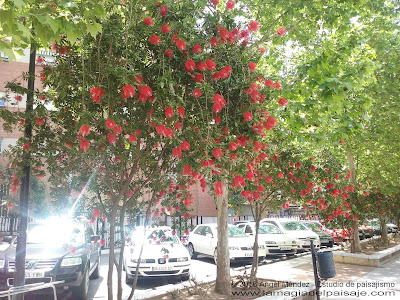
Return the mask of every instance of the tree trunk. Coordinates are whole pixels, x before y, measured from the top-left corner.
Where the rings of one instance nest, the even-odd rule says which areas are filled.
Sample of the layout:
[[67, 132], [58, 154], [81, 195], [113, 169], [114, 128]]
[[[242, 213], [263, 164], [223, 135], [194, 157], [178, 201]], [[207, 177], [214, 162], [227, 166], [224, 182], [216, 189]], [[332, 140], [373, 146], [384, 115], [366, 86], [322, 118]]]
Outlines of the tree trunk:
[[113, 205], [111, 217], [109, 221], [110, 223], [110, 227], [109, 254], [109, 258], [107, 282], [108, 294], [108, 300], [113, 300], [113, 287], [112, 283], [113, 279], [113, 274], [115, 255], [115, 236], [116, 218], [118, 203], [117, 203]]
[[388, 233], [386, 225], [386, 217], [385, 215], [379, 214], [379, 218], [381, 231], [381, 240], [384, 245], [388, 245], [389, 243], [388, 237]]
[[117, 298], [118, 300], [122, 300], [122, 271], [123, 261], [125, 242], [125, 234], [124, 225], [125, 225], [124, 221], [126, 209], [126, 204], [128, 203], [125, 203], [121, 209], [120, 213], [120, 217], [119, 224], [121, 232], [121, 247], [120, 252], [117, 269], [118, 279], [118, 283]]
[[223, 192], [221, 197], [217, 197], [217, 207], [218, 211], [217, 220], [218, 241], [217, 248], [217, 275], [215, 287], [215, 292], [219, 294], [230, 296], [231, 291], [230, 278], [230, 260], [228, 238], [228, 186], [227, 179], [224, 179], [222, 185]]
[[[353, 154], [350, 148], [347, 148], [346, 154], [348, 159], [349, 169], [351, 173], [350, 179], [351, 185], [352, 183], [355, 187], [357, 185], [356, 174], [356, 172], [354, 158]], [[354, 227], [352, 235], [354, 237], [350, 239], [351, 245], [351, 252], [354, 253], [361, 252], [361, 246], [358, 234], [358, 224], [356, 223]]]
[[[14, 286], [23, 286], [25, 282], [26, 245], [27, 234], [28, 212], [29, 197], [30, 175], [31, 171], [30, 164], [30, 154], [28, 150], [24, 154], [25, 165], [23, 168], [23, 176], [21, 182], [19, 214], [20, 219], [19, 230], [19, 234], [17, 242], [15, 263], [14, 282]], [[36, 48], [36, 44], [31, 43], [29, 67], [28, 85], [26, 109], [26, 115], [27, 115], [24, 135], [25, 139], [25, 142], [30, 142], [32, 135], [32, 122], [31, 117], [33, 110], [33, 96], [34, 90], [35, 70]], [[23, 293], [12, 297], [17, 300], [23, 300], [24, 298]]]
[[254, 282], [256, 280], [256, 276], [258, 269], [258, 231], [260, 223], [260, 219], [256, 213], [257, 217], [255, 221], [255, 236], [253, 248], [253, 257], [252, 266], [251, 270], [250, 277], [251, 282]]

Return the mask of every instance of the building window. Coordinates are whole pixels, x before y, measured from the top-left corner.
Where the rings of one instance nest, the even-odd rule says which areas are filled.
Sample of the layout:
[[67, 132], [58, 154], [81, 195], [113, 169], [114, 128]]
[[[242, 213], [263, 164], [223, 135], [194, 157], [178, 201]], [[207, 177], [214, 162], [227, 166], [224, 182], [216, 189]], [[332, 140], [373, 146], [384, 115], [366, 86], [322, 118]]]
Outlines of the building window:
[[4, 52], [0, 52], [1, 56], [0, 54], [1, 58], [1, 61], [9, 61], [9, 58], [6, 56], [5, 56]]
[[2, 148], [3, 140], [4, 139], [0, 138], [0, 154], [2, 152]]
[[0, 98], [0, 107], [5, 107], [6, 106], [6, 102], [5, 98]]

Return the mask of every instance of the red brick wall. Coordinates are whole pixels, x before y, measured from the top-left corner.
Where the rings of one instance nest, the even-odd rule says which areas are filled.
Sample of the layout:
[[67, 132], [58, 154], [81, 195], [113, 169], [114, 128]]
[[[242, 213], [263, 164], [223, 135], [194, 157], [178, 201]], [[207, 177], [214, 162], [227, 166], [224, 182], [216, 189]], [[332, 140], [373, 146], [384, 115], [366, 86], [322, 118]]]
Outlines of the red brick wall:
[[[8, 62], [4, 61], [0, 61], [0, 91], [6, 91], [5, 87], [6, 83], [15, 80], [20, 83], [25, 87], [27, 87], [27, 81], [23, 80], [23, 73], [28, 72], [29, 64], [21, 62], [13, 62], [15, 61]], [[36, 75], [37, 79], [35, 81], [35, 89], [41, 90], [43, 87], [40, 80], [40, 72], [42, 67], [36, 65]]]

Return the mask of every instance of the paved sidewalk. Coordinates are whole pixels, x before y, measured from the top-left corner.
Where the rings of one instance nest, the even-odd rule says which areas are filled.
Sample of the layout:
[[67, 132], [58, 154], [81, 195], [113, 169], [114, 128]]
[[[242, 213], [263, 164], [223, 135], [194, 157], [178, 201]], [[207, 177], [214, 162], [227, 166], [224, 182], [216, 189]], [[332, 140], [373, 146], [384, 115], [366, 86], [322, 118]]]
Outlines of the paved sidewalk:
[[[335, 263], [336, 273], [336, 277], [322, 283], [321, 291], [321, 299], [338, 300], [352, 300], [359, 299], [366, 300], [374, 299], [391, 300], [400, 299], [400, 256], [378, 268], [374, 267]], [[314, 279], [311, 255], [307, 255], [294, 259], [286, 260], [269, 265], [260, 266], [258, 272], [258, 277], [273, 280], [287, 282], [287, 281], [297, 283], [300, 287], [308, 284], [311, 286], [314, 284]], [[291, 299], [291, 297], [284, 297], [278, 299]]]

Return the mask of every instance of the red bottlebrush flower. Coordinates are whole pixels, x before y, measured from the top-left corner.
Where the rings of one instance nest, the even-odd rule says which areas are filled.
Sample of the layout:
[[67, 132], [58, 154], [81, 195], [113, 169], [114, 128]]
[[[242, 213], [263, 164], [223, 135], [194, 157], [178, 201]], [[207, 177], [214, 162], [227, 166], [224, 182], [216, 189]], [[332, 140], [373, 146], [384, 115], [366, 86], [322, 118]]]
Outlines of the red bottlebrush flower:
[[70, 142], [66, 142], [65, 145], [66, 147], [71, 148], [72, 147], [72, 143]]
[[222, 108], [222, 106], [220, 104], [216, 103], [213, 105], [213, 110], [216, 114], [217, 113], [221, 112]]
[[226, 9], [227, 9], [229, 10], [234, 8], [235, 4], [235, 2], [231, 0], [228, 0], [226, 4]]
[[100, 217], [100, 209], [96, 208], [92, 210], [93, 217], [96, 218]]
[[23, 101], [22, 100], [22, 96], [21, 95], [17, 95], [16, 97], [15, 95], [15, 100], [19, 102]]
[[237, 186], [242, 188], [243, 187], [245, 186], [245, 181], [243, 177], [239, 175], [237, 175], [236, 177], [235, 175], [234, 181]]
[[282, 179], [284, 177], [283, 173], [280, 172], [278, 175], [278, 177]]
[[192, 172], [192, 166], [188, 165], [185, 165], [183, 169], [183, 175], [188, 176], [190, 176]]
[[160, 13], [162, 16], [166, 16], [168, 11], [168, 9], [166, 5], [162, 5], [160, 8]]
[[253, 72], [257, 70], [256, 69], [257, 65], [253, 62], [251, 62], [250, 64], [249, 62], [248, 69]]
[[40, 126], [44, 125], [44, 121], [43, 118], [38, 118], [36, 119], [36, 123], [39, 127]]
[[264, 180], [269, 183], [273, 182], [272, 181], [272, 177], [271, 176], [267, 176]]
[[178, 122], [174, 125], [176, 131], [181, 131], [183, 128], [182, 124]]
[[342, 138], [340, 141], [340, 144], [343, 144], [344, 142], [344, 140]]
[[202, 72], [206, 71], [208, 67], [207, 66], [206, 62], [199, 62], [197, 65], [197, 69]]
[[214, 187], [216, 196], [219, 197], [223, 195], [222, 182], [218, 181], [214, 183]]
[[185, 140], [183, 140], [180, 145], [181, 149], [185, 151], [191, 150], [190, 149], [190, 144]]
[[17, 124], [21, 126], [23, 126], [25, 124], [25, 120], [24, 119], [20, 119], [18, 123]]
[[185, 67], [187, 71], [192, 72], [195, 70], [196, 65], [194, 61], [190, 59], [185, 62]]
[[196, 44], [192, 47], [192, 51], [195, 53], [201, 53], [202, 50], [200, 45]]
[[147, 98], [152, 96], [152, 90], [149, 86], [145, 85], [140, 85], [142, 86], [138, 86], [138, 90], [141, 96], [147, 99]]
[[310, 168], [313, 173], [316, 169], [315, 166], [311, 166]]
[[107, 136], [108, 139], [111, 144], [116, 144], [117, 141], [116, 136], [114, 133], [109, 133]]
[[46, 96], [42, 94], [41, 93], [40, 98], [42, 101], [46, 100]]
[[212, 151], [213, 156], [217, 159], [221, 157], [222, 156], [222, 152], [220, 148], [217, 148]]
[[111, 129], [115, 127], [115, 125], [116, 125], [114, 120], [110, 119], [109, 119], [107, 120], [106, 121], [106, 127]]
[[186, 45], [185, 41], [181, 40], [177, 40], [176, 43], [177, 48], [182, 51], [186, 49]]
[[185, 109], [184, 107], [178, 107], [177, 110], [178, 115], [182, 118], [184, 117]]
[[265, 53], [265, 48], [264, 47], [260, 47], [259, 50], [261, 54]]
[[219, 94], [215, 94], [212, 99], [214, 103], [218, 104], [222, 107], [224, 107], [226, 104], [226, 102], [223, 97]]
[[138, 74], [134, 76], [134, 79], [137, 84], [141, 84], [139, 83], [143, 82], [143, 79], [141, 75], [139, 74]]
[[164, 54], [165, 56], [169, 58], [173, 56], [173, 51], [171, 49], [167, 49]]
[[268, 87], [274, 87], [274, 82], [270, 79], [269, 79], [265, 81], [265, 86]]
[[165, 34], [168, 33], [172, 32], [171, 31], [171, 29], [169, 25], [163, 25], [161, 28], [161, 32]]
[[285, 27], [282, 26], [277, 29], [277, 33], [280, 37], [281, 36], [287, 32], [285, 31], [287, 31]]
[[157, 126], [156, 129], [157, 133], [160, 135], [165, 135], [165, 133], [166, 129], [164, 125], [161, 124]]
[[99, 103], [101, 99], [104, 95], [104, 89], [99, 87], [92, 87], [90, 91], [90, 94], [94, 103]]
[[143, 21], [145, 25], [149, 26], [153, 26], [154, 24], [154, 19], [150, 17], [146, 17]]
[[149, 42], [154, 45], [158, 46], [160, 43], [161, 39], [160, 37], [156, 35], [153, 35], [149, 38]]
[[80, 149], [83, 151], [87, 151], [89, 148], [89, 141], [87, 140], [82, 139], [81, 141], [80, 139]]
[[195, 74], [194, 79], [193, 77], [194, 81], [195, 81], [199, 83], [202, 83], [204, 80], [204, 76], [201, 74]]
[[237, 144], [233, 142], [232, 141], [229, 145], [229, 149], [232, 151], [236, 151], [238, 148], [239, 147], [238, 144]]
[[282, 86], [279, 82], [275, 82], [274, 84], [274, 88], [277, 90], [280, 90]]
[[218, 116], [217, 115], [214, 119], [215, 124], [220, 124], [221, 120], [222, 119]]
[[179, 147], [175, 148], [173, 148], [172, 151], [174, 157], [181, 159], [182, 155], [182, 149]]
[[173, 109], [170, 107], [165, 107], [165, 115], [168, 119], [169, 118], [173, 116]]
[[212, 60], [208, 59], [207, 58], [206, 65], [207, 63], [207, 68], [211, 71], [215, 70], [216, 66], [216, 65]]
[[297, 162], [295, 165], [297, 169], [300, 169], [301, 167], [301, 163]]
[[286, 105], [288, 101], [284, 98], [283, 97], [279, 99], [278, 104], [282, 106], [285, 106]]
[[225, 67], [218, 72], [218, 73], [220, 77], [220, 78], [224, 79], [228, 77], [232, 72], [232, 68], [229, 66], [225, 66]]
[[218, 45], [218, 39], [216, 37], [212, 37], [210, 40], [211, 46], [213, 47], [217, 47]]
[[121, 96], [123, 99], [127, 99], [134, 96], [135, 92], [135, 91], [132, 85], [128, 84], [127, 84], [125, 85], [124, 85], [121, 91]]
[[113, 130], [115, 134], [121, 134], [122, 132], [122, 127], [118, 125], [114, 127]]
[[259, 29], [260, 25], [259, 22], [253, 21], [252, 20], [249, 24], [249, 30], [254, 31], [260, 30]]
[[201, 95], [202, 94], [200, 89], [197, 89], [193, 90], [193, 95], [195, 98], [199, 98]]
[[84, 136], [88, 135], [90, 131], [90, 127], [86, 124], [83, 124], [80, 128], [80, 133], [83, 137]]
[[131, 134], [130, 136], [129, 134], [129, 141], [132, 145], [132, 143], [137, 141], [137, 136], [135, 134]]
[[245, 112], [243, 115], [244, 119], [247, 121], [251, 121], [253, 119], [253, 115], [249, 112]]

